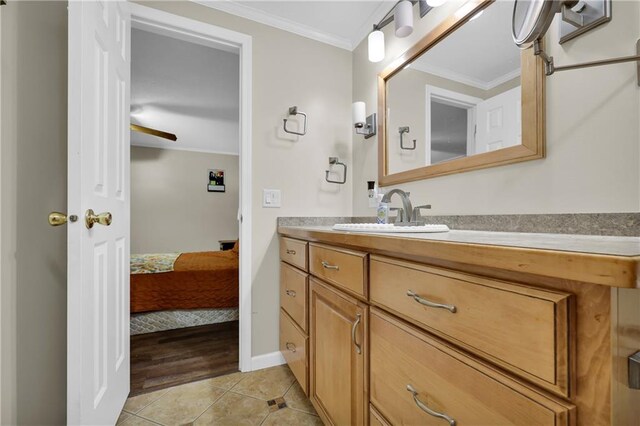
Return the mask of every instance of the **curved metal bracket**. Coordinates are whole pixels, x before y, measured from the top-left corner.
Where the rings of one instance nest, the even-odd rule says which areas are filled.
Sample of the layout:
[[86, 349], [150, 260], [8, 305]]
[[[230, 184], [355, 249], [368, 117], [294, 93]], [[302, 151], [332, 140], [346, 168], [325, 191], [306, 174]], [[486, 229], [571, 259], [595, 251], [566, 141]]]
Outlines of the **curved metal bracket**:
[[329, 164], [332, 165], [336, 165], [343, 166], [344, 170], [343, 171], [343, 179], [339, 181], [329, 179], [330, 170], [326, 170], [325, 173], [325, 180], [330, 183], [341, 184], [345, 184], [346, 182], [347, 169], [347, 165], [341, 162], [340, 162], [338, 157], [329, 157]]
[[405, 146], [403, 140], [403, 134], [405, 133], [409, 133], [410, 129], [408, 125], [403, 127], [399, 127], [398, 132], [399, 130], [400, 136], [400, 148], [404, 150], [415, 150], [416, 148], [416, 141], [414, 138], [413, 142], [413, 146]]
[[290, 107], [288, 112], [290, 116], [293, 115], [299, 115], [303, 116], [303, 128], [302, 132], [299, 132], [287, 129], [287, 123], [288, 119], [283, 119], [283, 123], [284, 131], [287, 133], [303, 136], [306, 134], [307, 130], [307, 116], [305, 113], [298, 111], [297, 106], [292, 106], [294, 107]]

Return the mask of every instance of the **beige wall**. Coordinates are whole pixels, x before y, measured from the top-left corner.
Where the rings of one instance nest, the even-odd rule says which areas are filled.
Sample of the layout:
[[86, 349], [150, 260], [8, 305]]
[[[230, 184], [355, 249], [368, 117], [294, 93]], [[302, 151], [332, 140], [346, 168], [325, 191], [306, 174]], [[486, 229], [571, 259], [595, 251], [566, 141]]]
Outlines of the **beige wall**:
[[1, 149], [2, 195], [0, 202], [2, 226], [2, 393], [1, 424], [65, 424], [66, 402], [66, 229], [49, 227], [46, 218], [49, 211], [66, 209], [66, 82], [67, 10], [64, 2], [10, 2], [1, 8], [2, 54], [2, 141]]
[[[431, 203], [433, 214], [474, 214], [604, 212], [636, 212], [640, 210], [639, 132], [640, 98], [636, 80], [636, 69], [632, 63], [605, 67], [562, 72], [547, 78], [547, 158], [540, 160], [470, 172], [400, 185], [410, 191], [415, 204]], [[548, 52], [554, 56], [557, 65], [633, 54], [640, 29], [639, 13], [640, 2], [613, 0], [613, 21], [561, 46], [557, 44], [556, 24], [552, 25], [548, 38]], [[394, 58], [403, 52], [461, 4], [461, 0], [454, 0], [445, 6], [436, 9], [417, 23], [413, 35], [403, 40], [391, 35], [392, 25], [385, 28], [387, 59], [375, 65], [367, 60], [367, 41], [360, 44], [354, 52], [353, 67], [353, 99], [365, 101], [369, 109], [376, 105], [376, 75]], [[354, 169], [353, 214], [370, 216], [374, 211], [368, 208], [366, 188], [358, 183], [377, 178], [377, 150], [376, 137], [365, 141], [356, 136], [353, 145]]]
[[[239, 156], [141, 147], [133, 146], [131, 150], [131, 253], [191, 252], [219, 250], [218, 239], [238, 239], [238, 223], [237, 218], [238, 206]], [[226, 193], [207, 192], [208, 169], [225, 169]]]
[[[328, 165], [328, 156], [337, 156], [351, 167], [351, 91], [351, 52], [344, 50], [189, 2], [145, 2], [145, 5], [250, 35], [253, 40], [253, 94], [252, 125], [253, 139], [252, 154], [253, 214], [252, 257], [253, 275], [252, 290], [253, 313], [252, 348], [253, 356], [278, 351], [279, 270], [278, 263], [276, 221], [277, 216], [330, 216], [351, 214], [352, 178], [350, 169], [346, 185], [329, 184], [324, 181], [324, 172]], [[308, 134], [302, 137], [293, 137], [282, 132], [282, 121], [289, 107], [295, 105], [309, 115]], [[262, 209], [262, 188], [282, 189], [282, 209]], [[366, 187], [366, 181], [354, 181], [355, 186]]]

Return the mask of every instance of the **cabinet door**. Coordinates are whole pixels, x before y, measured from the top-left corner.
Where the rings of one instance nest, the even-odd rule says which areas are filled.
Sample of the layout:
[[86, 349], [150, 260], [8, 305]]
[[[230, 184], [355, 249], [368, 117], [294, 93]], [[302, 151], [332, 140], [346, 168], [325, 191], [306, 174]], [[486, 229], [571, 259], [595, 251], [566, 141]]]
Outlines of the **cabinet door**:
[[365, 372], [368, 342], [368, 307], [357, 300], [312, 278], [310, 282], [310, 394], [311, 400], [325, 423], [333, 425], [363, 425], [367, 416], [368, 393], [366, 389]]

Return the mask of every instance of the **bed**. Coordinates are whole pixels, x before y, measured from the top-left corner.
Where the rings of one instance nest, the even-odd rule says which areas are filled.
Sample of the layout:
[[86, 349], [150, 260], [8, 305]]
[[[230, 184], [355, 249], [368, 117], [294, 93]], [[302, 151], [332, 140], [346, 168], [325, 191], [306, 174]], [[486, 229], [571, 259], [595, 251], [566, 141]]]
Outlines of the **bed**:
[[131, 255], [131, 314], [177, 310], [238, 308], [238, 290], [239, 274], [238, 244], [232, 250], [211, 252]]

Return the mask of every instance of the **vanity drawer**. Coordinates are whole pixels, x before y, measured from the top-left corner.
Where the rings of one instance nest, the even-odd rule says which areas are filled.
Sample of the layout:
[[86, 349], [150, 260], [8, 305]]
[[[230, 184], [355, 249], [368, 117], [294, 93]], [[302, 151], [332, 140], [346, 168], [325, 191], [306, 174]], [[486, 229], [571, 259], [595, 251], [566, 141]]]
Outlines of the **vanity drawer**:
[[369, 425], [372, 426], [390, 426], [390, 425], [383, 417], [373, 406], [374, 405], [370, 405], [369, 418]]
[[569, 328], [572, 298], [570, 294], [542, 290], [416, 264], [372, 255], [370, 275], [370, 298], [373, 303], [470, 351], [532, 381], [540, 386], [566, 397], [570, 396], [571, 383], [570, 352], [571, 345]]
[[285, 237], [280, 237], [280, 259], [305, 271], [308, 270], [307, 248], [308, 244], [307, 242]]
[[427, 409], [449, 416], [458, 425], [542, 425], [557, 426], [574, 424], [575, 408], [559, 399], [547, 396], [503, 375], [484, 363], [475, 360], [432, 337], [373, 308], [370, 317], [370, 401], [390, 424], [421, 425], [446, 425], [445, 419], [435, 417], [427, 413]]
[[297, 327], [292, 319], [287, 315], [285, 311], [280, 309], [280, 350], [292, 372], [306, 395], [308, 395], [308, 339], [304, 333]]
[[308, 274], [305, 273], [291, 266], [284, 262], [280, 262], [280, 302], [281, 306], [304, 332], [307, 333], [307, 302]]
[[309, 245], [310, 272], [314, 275], [326, 281], [344, 289], [353, 294], [366, 298], [367, 292], [367, 269], [368, 271], [367, 253], [326, 246], [313, 243]]

